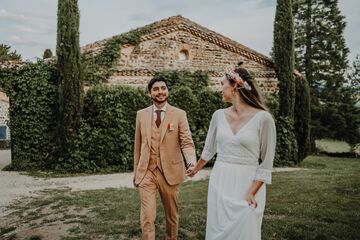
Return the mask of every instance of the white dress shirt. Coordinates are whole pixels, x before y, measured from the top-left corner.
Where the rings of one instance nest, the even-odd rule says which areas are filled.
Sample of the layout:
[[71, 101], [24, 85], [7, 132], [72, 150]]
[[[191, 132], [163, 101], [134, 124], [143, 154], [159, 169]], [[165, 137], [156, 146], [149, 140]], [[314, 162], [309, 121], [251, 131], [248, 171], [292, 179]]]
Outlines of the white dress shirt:
[[[167, 108], [168, 104], [166, 101], [166, 104], [160, 109], [159, 110], [161, 110], [161, 122], [162, 122], [165, 116], [165, 115]], [[157, 108], [154, 103], [152, 110], [153, 110], [153, 118], [156, 123], [157, 115], [156, 110], [158, 110]]]

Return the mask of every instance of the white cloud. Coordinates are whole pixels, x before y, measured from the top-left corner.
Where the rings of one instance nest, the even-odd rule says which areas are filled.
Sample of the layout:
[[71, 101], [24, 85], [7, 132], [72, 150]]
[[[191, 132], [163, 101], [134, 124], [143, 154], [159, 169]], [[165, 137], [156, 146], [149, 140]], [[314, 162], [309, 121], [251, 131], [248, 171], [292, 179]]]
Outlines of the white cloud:
[[11, 21], [13, 21], [22, 23], [27, 21], [28, 19], [22, 14], [18, 14], [9, 12], [5, 9], [0, 9], [0, 18]]
[[[271, 50], [273, 41], [273, 23], [275, 12], [276, 0], [189, 0], [185, 1], [173, 0], [141, 0], [129, 1], [107, 0], [79, 0], [80, 16], [80, 40], [82, 45], [113, 36], [164, 18], [180, 14], [185, 17], [203, 26], [230, 38], [261, 53], [268, 55]], [[42, 55], [44, 49], [52, 47], [53, 53], [56, 43], [57, 0], [1, 0], [0, 15], [0, 43], [11, 43], [12, 47], [22, 54], [25, 59]], [[347, 26], [345, 32], [346, 42], [351, 51], [350, 60], [355, 53], [360, 53], [360, 41], [358, 31], [360, 23], [360, 16], [358, 12], [360, 5], [360, 0], [339, 0], [339, 6], [342, 13], [346, 18]], [[21, 39], [9, 40], [9, 36], [16, 36]]]
[[9, 38], [9, 42], [10, 41], [14, 43], [21, 43], [22, 41], [20, 37], [15, 35], [11, 35]]
[[39, 31], [27, 26], [21, 25], [16, 25], [15, 29], [21, 32], [34, 33], [38, 33]]

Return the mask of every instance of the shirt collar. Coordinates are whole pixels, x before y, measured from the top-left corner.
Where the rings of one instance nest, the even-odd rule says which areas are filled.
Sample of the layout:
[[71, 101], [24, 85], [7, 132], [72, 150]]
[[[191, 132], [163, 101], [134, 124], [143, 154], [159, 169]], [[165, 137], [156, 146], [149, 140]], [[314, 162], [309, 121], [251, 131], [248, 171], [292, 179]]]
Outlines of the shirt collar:
[[[166, 102], [164, 106], [160, 109], [159, 110], [161, 110], [165, 112], [167, 111], [168, 103]], [[157, 106], [156, 108], [155, 104], [153, 104], [153, 111], [154, 113], [157, 109], [158, 111]]]

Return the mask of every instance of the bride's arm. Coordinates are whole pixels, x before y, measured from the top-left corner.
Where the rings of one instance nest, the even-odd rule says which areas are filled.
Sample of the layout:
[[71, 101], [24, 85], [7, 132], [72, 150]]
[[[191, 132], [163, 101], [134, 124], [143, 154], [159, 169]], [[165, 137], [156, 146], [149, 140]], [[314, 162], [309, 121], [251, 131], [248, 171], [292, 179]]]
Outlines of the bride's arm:
[[276, 146], [276, 130], [274, 121], [271, 115], [269, 113], [262, 121], [260, 129], [260, 156], [262, 161], [258, 168], [256, 172], [254, 181], [248, 193], [247, 200], [250, 205], [257, 206], [257, 203], [255, 199], [256, 194], [263, 184], [271, 184], [271, 176]]
[[209, 126], [207, 136], [205, 142], [204, 148], [201, 155], [200, 159], [197, 163], [195, 167], [190, 167], [187, 171], [187, 176], [192, 177], [200, 170], [204, 167], [209, 160], [211, 160], [216, 153], [217, 147], [216, 137], [217, 133], [217, 115], [218, 111], [216, 111], [213, 115]]
[[258, 180], [254, 180], [254, 181], [250, 189], [247, 197], [247, 201], [250, 206], [252, 206], [257, 207], [257, 203], [255, 199], [255, 196], [258, 191], [264, 183], [264, 182]]

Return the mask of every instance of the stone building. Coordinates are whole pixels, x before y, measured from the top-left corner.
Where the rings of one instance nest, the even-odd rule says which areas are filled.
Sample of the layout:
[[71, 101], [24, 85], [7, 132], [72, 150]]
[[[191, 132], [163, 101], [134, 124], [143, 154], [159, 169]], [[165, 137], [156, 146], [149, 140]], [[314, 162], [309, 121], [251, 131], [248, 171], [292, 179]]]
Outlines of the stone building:
[[6, 140], [10, 139], [10, 133], [9, 129], [7, 125], [8, 117], [9, 99], [6, 95], [5, 93], [0, 91], [0, 140]]
[[[193, 72], [197, 70], [208, 71], [211, 83], [211, 86], [216, 86], [223, 75], [223, 71], [228, 64], [236, 65], [239, 61], [244, 61], [244, 66], [252, 72], [259, 86], [264, 93], [270, 93], [276, 91], [277, 87], [277, 81], [272, 60], [266, 56], [228, 38], [197, 24], [190, 20], [178, 15], [154, 23], [150, 33], [141, 37], [139, 46], [125, 45], [121, 46], [120, 55], [115, 71], [112, 76], [108, 78], [106, 84], [111, 85], [123, 84], [135, 86], [139, 86], [146, 85], [147, 82], [156, 72], [164, 70], [188, 70]], [[86, 54], [98, 54], [109, 39], [105, 39], [85, 46], [81, 50]]]

